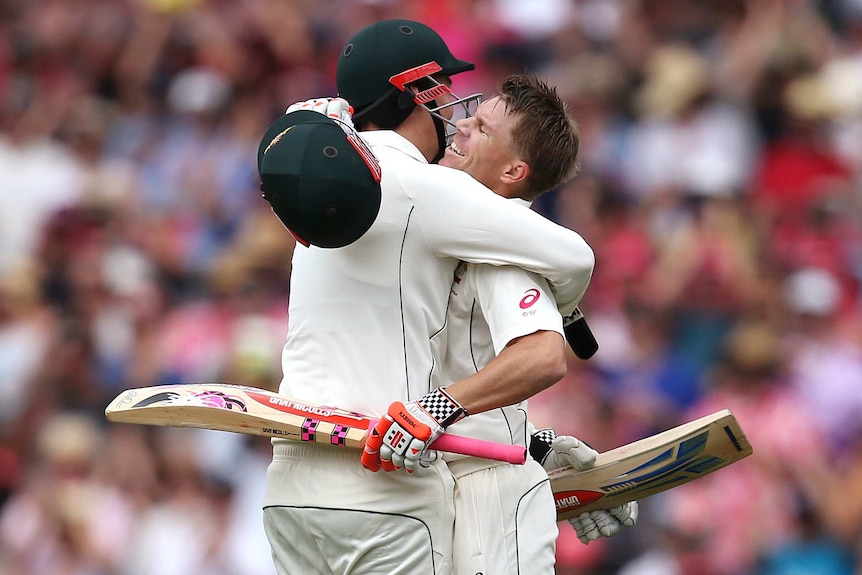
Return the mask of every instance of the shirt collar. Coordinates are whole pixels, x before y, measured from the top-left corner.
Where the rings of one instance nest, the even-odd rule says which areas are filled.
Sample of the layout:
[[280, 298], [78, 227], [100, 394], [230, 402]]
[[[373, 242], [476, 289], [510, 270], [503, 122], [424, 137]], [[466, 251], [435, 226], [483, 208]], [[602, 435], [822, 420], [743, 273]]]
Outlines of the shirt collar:
[[396, 149], [406, 154], [416, 160], [424, 163], [428, 163], [425, 157], [411, 141], [394, 131], [390, 130], [376, 130], [372, 131], [365, 131], [360, 133], [361, 137], [367, 142], [369, 146], [383, 146]]

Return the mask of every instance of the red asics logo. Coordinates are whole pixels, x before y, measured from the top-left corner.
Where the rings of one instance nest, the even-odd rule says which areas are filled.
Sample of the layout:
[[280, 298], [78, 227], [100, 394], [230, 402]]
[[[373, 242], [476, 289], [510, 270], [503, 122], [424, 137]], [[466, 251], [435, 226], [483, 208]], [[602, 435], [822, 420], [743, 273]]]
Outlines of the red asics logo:
[[519, 305], [521, 309], [526, 309], [532, 306], [540, 297], [540, 293], [538, 289], [533, 288], [526, 291], [526, 295], [520, 300]]

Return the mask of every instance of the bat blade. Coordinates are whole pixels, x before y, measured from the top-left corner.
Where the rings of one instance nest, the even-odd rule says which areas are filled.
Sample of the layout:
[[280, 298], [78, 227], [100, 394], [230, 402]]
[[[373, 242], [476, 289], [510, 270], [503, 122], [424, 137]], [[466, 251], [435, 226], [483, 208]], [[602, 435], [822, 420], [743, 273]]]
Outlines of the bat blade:
[[753, 450], [736, 418], [729, 410], [725, 409], [657, 434], [602, 453], [598, 457], [594, 467], [584, 471], [563, 468], [549, 473], [556, 504], [558, 521], [570, 518], [587, 511], [606, 509], [656, 494], [707, 475], [751, 455]]
[[[377, 421], [365, 415], [333, 407], [322, 406], [296, 400], [267, 390], [234, 384], [218, 383], [195, 383], [191, 384], [171, 384], [129, 389], [119, 394], [105, 409], [106, 418], [111, 422], [174, 427], [190, 427], [326, 444], [361, 449], [367, 429]], [[526, 447], [502, 444], [448, 434], [443, 434], [431, 447], [438, 450], [522, 464], [526, 461]]]

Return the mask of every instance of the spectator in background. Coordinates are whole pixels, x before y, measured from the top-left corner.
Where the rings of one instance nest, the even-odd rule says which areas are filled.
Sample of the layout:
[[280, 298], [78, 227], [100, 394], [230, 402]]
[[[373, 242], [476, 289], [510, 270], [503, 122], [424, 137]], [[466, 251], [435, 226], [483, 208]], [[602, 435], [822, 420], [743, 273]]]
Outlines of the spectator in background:
[[[672, 226], [663, 241], [659, 240], [656, 261], [645, 278], [640, 298], [655, 306], [671, 319], [671, 353], [690, 362], [699, 378], [717, 359], [722, 340], [737, 318], [754, 309], [764, 301], [763, 278], [759, 269], [759, 250], [755, 231], [738, 204], [725, 198], [699, 198], [690, 202], [691, 210]], [[694, 382], [689, 381], [667, 391], [682, 408], [697, 398], [699, 391], [693, 388]]]
[[858, 322], [857, 311], [847, 309], [846, 298], [841, 285], [832, 273], [821, 268], [805, 267], [790, 274], [782, 286], [787, 310], [787, 335], [786, 339], [789, 380], [817, 420], [827, 437], [831, 454], [838, 459], [854, 445], [862, 420], [862, 395], [858, 386], [862, 378], [862, 351], [858, 345], [859, 329], [853, 324]]
[[[761, 318], [740, 321], [729, 333], [724, 343], [724, 359], [717, 367], [710, 390], [684, 414], [685, 421], [725, 408], [730, 409], [739, 421], [757, 454], [724, 470], [666, 493], [665, 503], [672, 526], [689, 534], [698, 534], [709, 541], [704, 550], [704, 572], [713, 575], [734, 575], [750, 569], [764, 552], [785, 544], [792, 538], [797, 526], [796, 506], [798, 499], [808, 497], [793, 478], [802, 475], [816, 473], [828, 466], [826, 439], [807, 405], [786, 380], [786, 359], [782, 353], [779, 333], [774, 326]], [[722, 529], [731, 519], [746, 527], [735, 529]], [[702, 514], [709, 515], [709, 521], [701, 521]]]
[[640, 119], [632, 128], [622, 166], [627, 188], [641, 200], [660, 206], [667, 203], [666, 197], [734, 197], [746, 188], [758, 145], [757, 136], [746, 108], [726, 99], [714, 84], [708, 62], [697, 50], [685, 44], [668, 44], [656, 48], [646, 59], [644, 83], [633, 96], [634, 108]]

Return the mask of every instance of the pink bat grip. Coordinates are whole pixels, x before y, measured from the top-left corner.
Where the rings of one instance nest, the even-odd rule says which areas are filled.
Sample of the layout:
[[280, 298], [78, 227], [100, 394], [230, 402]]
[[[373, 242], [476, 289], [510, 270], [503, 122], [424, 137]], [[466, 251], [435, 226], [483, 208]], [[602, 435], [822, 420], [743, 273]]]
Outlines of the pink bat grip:
[[[451, 434], [444, 433], [429, 446], [436, 450], [470, 456], [503, 461], [518, 465], [523, 465], [527, 457], [527, 451], [526, 447], [515, 445], [499, 443]], [[372, 429], [378, 420], [371, 420], [368, 429]]]
[[498, 443], [445, 433], [431, 444], [431, 448], [442, 451], [508, 462], [513, 464], [522, 465], [526, 462], [527, 451], [526, 447], [515, 445]]

